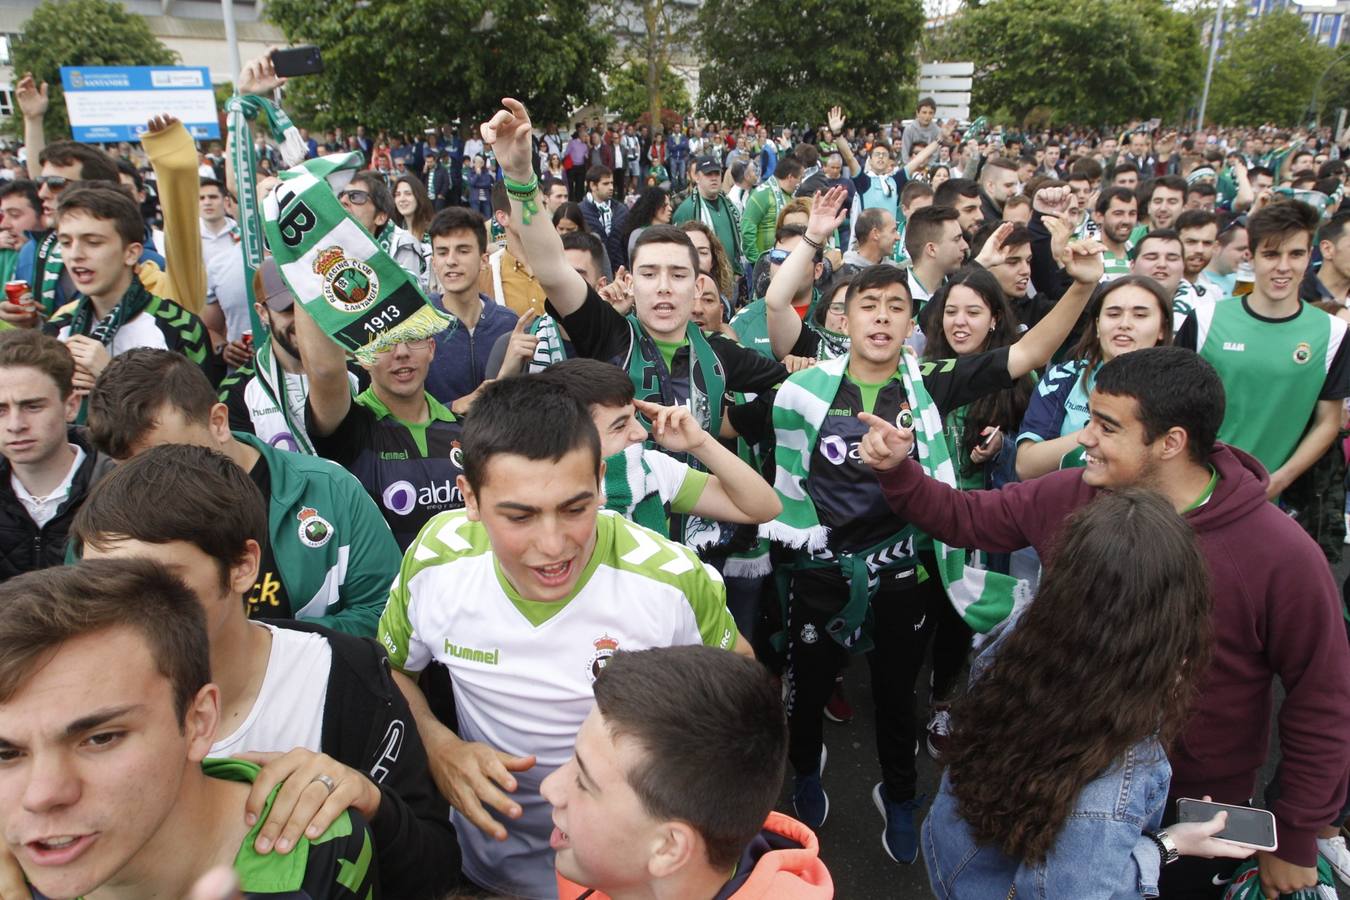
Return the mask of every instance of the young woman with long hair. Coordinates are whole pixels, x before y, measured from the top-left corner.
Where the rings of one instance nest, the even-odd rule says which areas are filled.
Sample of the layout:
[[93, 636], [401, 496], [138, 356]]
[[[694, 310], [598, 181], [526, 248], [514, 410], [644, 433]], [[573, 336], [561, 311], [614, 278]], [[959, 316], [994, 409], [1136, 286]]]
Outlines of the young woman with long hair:
[[409, 174], [398, 177], [393, 187], [393, 199], [398, 214], [395, 218], [396, 224], [406, 230], [417, 240], [425, 245], [429, 246], [428, 230], [434, 214], [434, 208], [428, 195], [426, 186], [416, 175]]
[[722, 297], [730, 303], [735, 286], [731, 265], [720, 241], [711, 227], [696, 219], [679, 224], [679, 228], [688, 234], [699, 255], [699, 271], [713, 278]]
[[[931, 364], [1013, 345], [1020, 336], [1017, 319], [995, 276], [981, 266], [969, 265], [956, 272], [923, 309], [922, 323], [927, 340], [922, 359]], [[1011, 387], [986, 396], [948, 413], [944, 420], [944, 433], [959, 489], [979, 490], [997, 487], [1008, 480], [1010, 440], [1005, 438], [1020, 425], [1035, 387], [1030, 375], [1018, 379]], [[926, 748], [932, 759], [942, 760], [949, 734], [950, 701], [969, 653], [973, 632], [941, 592], [931, 593], [929, 614], [935, 621]], [[980, 556], [989, 570], [1007, 573], [1010, 565], [1006, 554]]]
[[624, 223], [622, 241], [631, 260], [633, 247], [642, 230], [653, 224], [670, 224], [674, 211], [669, 192], [659, 187], [649, 187], [642, 191], [629, 211]]
[[947, 762], [939, 793], [923, 826], [921, 844], [932, 888], [939, 898], [990, 900], [1009, 898], [1130, 898], [1156, 895], [1164, 845], [1171, 842], [1182, 855], [1244, 857], [1254, 851], [1211, 837], [1224, 827], [1224, 813], [1207, 822], [1172, 825], [1158, 838], [1172, 772], [1165, 752], [1182, 728], [1211, 651], [1211, 601], [1206, 565], [1193, 531], [1161, 495], [1133, 488], [1103, 495], [1068, 520], [1037, 596], [976, 661], [968, 694], [954, 704]]
[[1087, 320], [1093, 325], [1084, 331], [1069, 361], [1050, 367], [1029, 404], [1016, 438], [1017, 448], [1016, 473], [1024, 481], [1059, 469], [1083, 465], [1077, 435], [1088, 421], [1087, 400], [1101, 366], [1117, 356], [1140, 348], [1171, 344], [1172, 338], [1172, 302], [1157, 282], [1147, 276], [1127, 275], [1101, 286], [1088, 308]]

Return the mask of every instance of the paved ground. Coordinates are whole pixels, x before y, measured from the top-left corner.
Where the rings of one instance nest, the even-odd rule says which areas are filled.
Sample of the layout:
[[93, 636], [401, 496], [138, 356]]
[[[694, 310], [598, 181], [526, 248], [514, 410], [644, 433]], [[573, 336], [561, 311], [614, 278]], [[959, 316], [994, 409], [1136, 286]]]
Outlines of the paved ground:
[[[869, 792], [880, 777], [876, 760], [871, 697], [867, 666], [859, 659], [845, 674], [847, 694], [858, 713], [850, 724], [840, 725], [826, 721], [825, 735], [829, 753], [824, 782], [831, 804], [828, 820], [818, 833], [824, 859], [834, 879], [837, 896], [843, 900], [907, 900], [932, 897], [921, 857], [912, 867], [895, 864], [885, 855], [880, 843], [882, 820], [874, 806]], [[931, 796], [937, 791], [939, 768], [923, 753], [919, 761], [919, 790]], [[1350, 574], [1350, 559], [1335, 570], [1338, 585]], [[1263, 773], [1261, 793], [1265, 782], [1273, 776], [1277, 759], [1274, 754]], [[791, 813], [790, 784], [781, 797], [779, 809]], [[1350, 900], [1350, 889], [1339, 884], [1340, 897]], [[927, 684], [927, 672], [921, 675], [920, 684]]]

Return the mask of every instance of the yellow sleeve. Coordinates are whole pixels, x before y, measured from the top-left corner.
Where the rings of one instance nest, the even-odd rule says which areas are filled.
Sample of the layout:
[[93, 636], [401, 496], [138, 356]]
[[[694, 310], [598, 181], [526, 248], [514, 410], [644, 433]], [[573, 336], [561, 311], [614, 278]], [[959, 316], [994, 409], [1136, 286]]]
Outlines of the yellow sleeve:
[[164, 223], [166, 271], [160, 296], [173, 300], [186, 309], [200, 316], [205, 304], [207, 280], [203, 261], [199, 209], [199, 181], [197, 152], [190, 135], [181, 123], [164, 131], [142, 135], [142, 145], [155, 171]]

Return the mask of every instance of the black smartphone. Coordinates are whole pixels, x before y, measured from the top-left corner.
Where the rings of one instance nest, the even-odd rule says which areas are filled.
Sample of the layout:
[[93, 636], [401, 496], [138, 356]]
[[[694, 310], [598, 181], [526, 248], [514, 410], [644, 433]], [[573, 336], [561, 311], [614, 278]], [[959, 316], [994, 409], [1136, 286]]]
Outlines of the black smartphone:
[[1001, 427], [995, 427], [980, 439], [977, 445], [979, 449], [987, 449], [997, 434], [1001, 431]]
[[283, 77], [294, 77], [322, 73], [323, 65], [320, 49], [314, 45], [301, 45], [291, 48], [274, 50], [271, 54], [276, 75]]
[[1224, 829], [1214, 836], [1220, 839], [1267, 851], [1273, 851], [1278, 847], [1275, 818], [1270, 811], [1239, 805], [1222, 804], [1186, 798], [1177, 800], [1178, 822], [1201, 822], [1210, 820], [1220, 811], [1227, 812], [1228, 816]]

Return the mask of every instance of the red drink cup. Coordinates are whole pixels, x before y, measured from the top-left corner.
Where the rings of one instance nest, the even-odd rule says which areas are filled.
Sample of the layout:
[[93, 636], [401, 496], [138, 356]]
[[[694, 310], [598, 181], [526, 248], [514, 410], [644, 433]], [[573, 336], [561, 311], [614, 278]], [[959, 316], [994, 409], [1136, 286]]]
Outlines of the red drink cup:
[[5, 283], [5, 294], [8, 301], [16, 305], [20, 304], [22, 295], [29, 290], [28, 282], [21, 280], [14, 280]]

